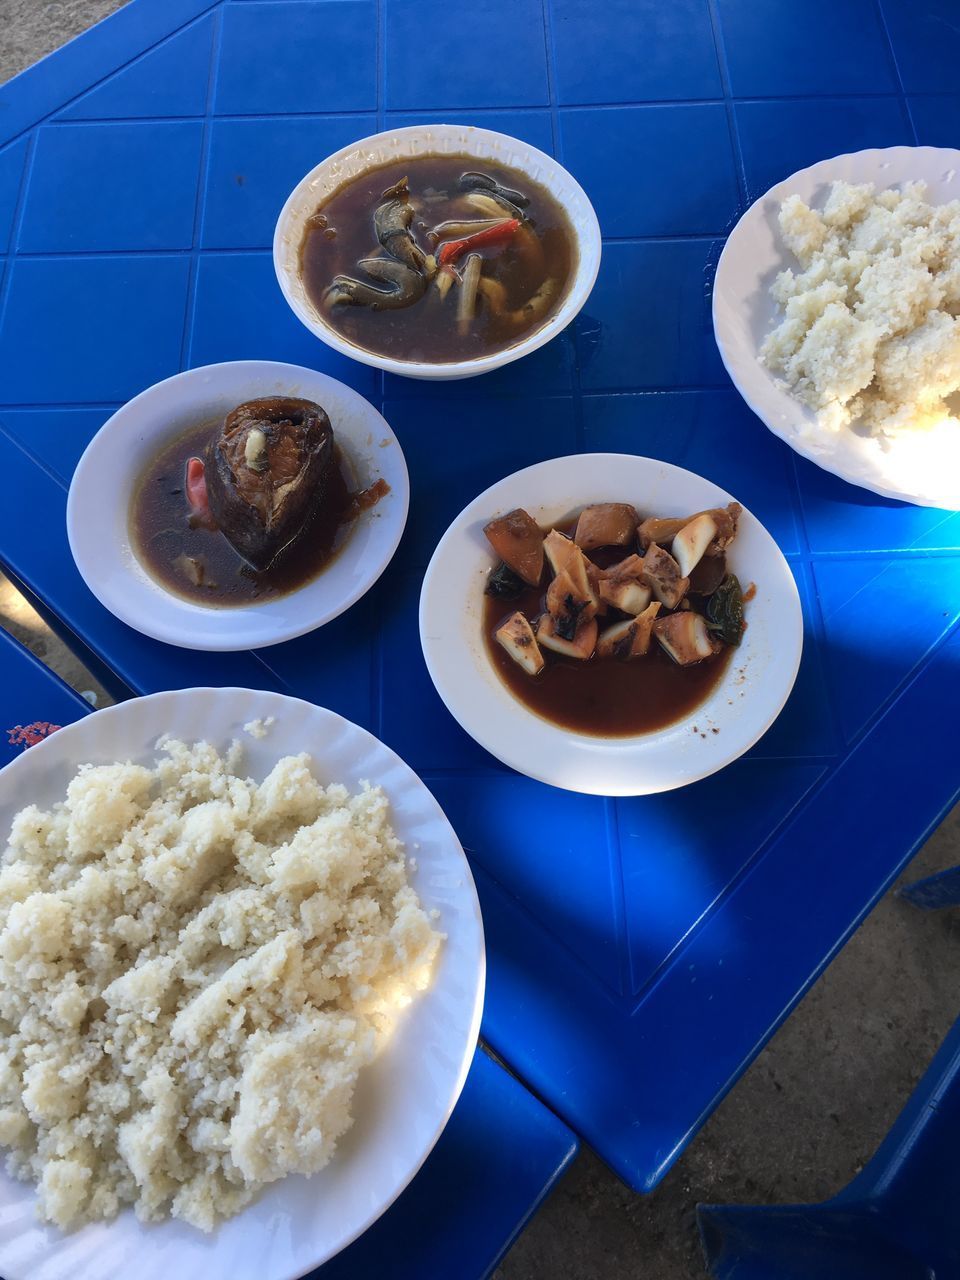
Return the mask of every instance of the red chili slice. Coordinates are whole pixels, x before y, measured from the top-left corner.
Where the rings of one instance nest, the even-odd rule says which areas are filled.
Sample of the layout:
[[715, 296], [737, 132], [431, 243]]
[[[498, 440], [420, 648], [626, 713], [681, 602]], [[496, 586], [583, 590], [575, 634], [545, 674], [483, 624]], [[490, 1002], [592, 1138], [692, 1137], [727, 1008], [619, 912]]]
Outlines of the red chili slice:
[[511, 239], [521, 224], [518, 219], [510, 218], [494, 226], [459, 239], [445, 242], [440, 247], [437, 254], [437, 263], [441, 266], [454, 262], [465, 253], [474, 249], [501, 243]]

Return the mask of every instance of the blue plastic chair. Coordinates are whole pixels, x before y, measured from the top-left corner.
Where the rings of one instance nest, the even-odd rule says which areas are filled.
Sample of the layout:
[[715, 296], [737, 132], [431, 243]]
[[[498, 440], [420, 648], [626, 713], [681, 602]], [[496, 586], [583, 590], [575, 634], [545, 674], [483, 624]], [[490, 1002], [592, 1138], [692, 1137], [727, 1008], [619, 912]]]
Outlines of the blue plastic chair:
[[928, 910], [960, 905], [960, 865], [926, 877], [904, 887], [899, 891], [899, 895], [916, 907]]
[[861, 1173], [837, 1196], [823, 1204], [783, 1206], [697, 1206], [698, 1223], [708, 1270], [719, 1280], [956, 1280], [960, 1275], [960, 1023], [958, 1019], [883, 1144]]

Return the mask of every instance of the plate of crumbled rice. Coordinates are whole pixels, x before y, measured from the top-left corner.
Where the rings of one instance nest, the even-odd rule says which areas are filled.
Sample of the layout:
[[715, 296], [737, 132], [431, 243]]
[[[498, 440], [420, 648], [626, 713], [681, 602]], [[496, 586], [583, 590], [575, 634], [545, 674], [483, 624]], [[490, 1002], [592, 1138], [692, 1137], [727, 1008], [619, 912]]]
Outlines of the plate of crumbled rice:
[[0, 1149], [0, 1271], [6, 1280], [110, 1280], [128, 1275], [132, 1257], [140, 1280], [175, 1274], [215, 1280], [292, 1280], [329, 1259], [370, 1225], [402, 1191], [431, 1151], [459, 1096], [476, 1046], [484, 987], [483, 930], [475, 888], [461, 845], [429, 790], [396, 755], [366, 731], [329, 711], [278, 694], [240, 689], [191, 689], [132, 699], [57, 731], [0, 772]]
[[846, 480], [885, 496], [937, 508], [960, 509], [960, 151], [927, 147], [896, 147], [842, 155], [800, 171], [773, 187], [744, 214], [729, 237], [718, 264], [713, 297], [714, 332], [727, 371], [752, 410], [798, 453]]

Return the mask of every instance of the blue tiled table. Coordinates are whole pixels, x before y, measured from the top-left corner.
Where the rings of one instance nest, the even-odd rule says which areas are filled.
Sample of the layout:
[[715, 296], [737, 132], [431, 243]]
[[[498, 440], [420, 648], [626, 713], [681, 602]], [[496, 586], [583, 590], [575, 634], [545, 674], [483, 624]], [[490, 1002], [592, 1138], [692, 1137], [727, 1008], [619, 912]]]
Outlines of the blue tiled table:
[[[428, 1277], [486, 1280], [575, 1155], [578, 1143], [569, 1129], [484, 1051], [478, 1048], [462, 1094], [446, 1129], [418, 1175], [385, 1215], [357, 1241], [312, 1275], [311, 1280], [424, 1280]], [[15, 731], [38, 721], [60, 728], [91, 712], [90, 706], [9, 636], [0, 631], [0, 768], [27, 749]]]
[[[772, 182], [819, 157], [866, 146], [918, 142], [960, 144], [960, 34], [953, 0], [493, 0], [457, 8], [435, 0], [138, 0], [0, 93], [0, 249], [0, 461], [7, 484], [0, 519], [0, 552], [11, 573], [119, 694], [203, 683], [242, 683], [296, 692], [368, 726], [404, 756], [439, 796], [469, 852], [482, 897], [490, 955], [484, 1036], [517, 1073], [635, 1188], [650, 1189], [958, 794], [960, 771], [940, 732], [960, 712], [960, 516], [897, 504], [849, 487], [794, 456], [749, 413], [726, 378], [712, 338], [709, 290], [722, 238], [740, 211]], [[442, 530], [467, 500], [495, 479], [536, 460], [587, 448], [654, 454], [706, 474], [744, 500], [775, 534], [798, 580], [806, 621], [806, 650], [796, 690], [779, 721], [745, 758], [716, 777], [667, 796], [612, 801], [557, 792], [504, 770], [457, 729], [432, 690], [419, 653], [415, 611], [421, 573]], [[105, 615], [72, 569], [64, 531], [65, 488], [84, 443], [123, 399], [184, 366], [246, 356], [311, 364], [348, 381], [385, 410], [406, 451], [414, 490], [410, 522], [395, 563], [348, 619], [262, 654], [192, 655], [146, 640]], [[293, 320], [273, 280], [269, 248], [274, 215], [297, 178], [329, 150], [381, 128], [436, 118], [490, 125], [558, 154], [596, 201], [606, 242], [598, 284], [576, 326], [533, 357], [475, 382], [432, 386], [379, 375], [329, 352]]]

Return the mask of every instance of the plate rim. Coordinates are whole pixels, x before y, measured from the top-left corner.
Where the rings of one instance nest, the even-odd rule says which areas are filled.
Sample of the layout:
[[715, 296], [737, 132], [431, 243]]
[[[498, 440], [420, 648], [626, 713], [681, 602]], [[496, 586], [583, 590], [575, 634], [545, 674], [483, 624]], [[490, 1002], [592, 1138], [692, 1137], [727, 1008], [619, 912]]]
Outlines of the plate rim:
[[[645, 455], [597, 451], [545, 459], [506, 475], [473, 498], [449, 524], [434, 552], [424, 576], [417, 613], [422, 652], [433, 686], [452, 717], [477, 744], [513, 771], [545, 784], [579, 793], [621, 798], [665, 793], [707, 778], [739, 759], [756, 744], [778, 718], [795, 685], [804, 646], [802, 607], [798, 585], [781, 548], [760, 520], [742, 503], [743, 509], [773, 548], [775, 565], [793, 613], [794, 626], [789, 630], [795, 649], [781, 695], [772, 701], [769, 713], [741, 748], [715, 763], [685, 771], [682, 776], [672, 778], [653, 786], [609, 787], [602, 790], [561, 780], [547, 769], [535, 767], [485, 730], [478, 732], [466, 722], [456, 701], [456, 686], [450, 701], [446, 678], [437, 676], [436, 652], [443, 647], [427, 634], [430, 615], [429, 593], [445, 552], [475, 511], [495, 502], [498, 489], [544, 468], [565, 464], [582, 464], [586, 458], [613, 466], [624, 463], [643, 464], [689, 477], [712, 488], [727, 501], [739, 501], [719, 485], [696, 472], [673, 463]], [[593, 740], [602, 746], [625, 751], [648, 735], [637, 735], [631, 738]], [[563, 733], [562, 728], [530, 713], [554, 732]], [[682, 720], [666, 727], [672, 731]]]
[[[281, 293], [293, 314], [313, 336], [344, 356], [389, 374], [421, 380], [449, 381], [462, 380], [496, 370], [538, 350], [571, 324], [589, 299], [598, 277], [603, 248], [601, 227], [593, 203], [578, 180], [560, 160], [523, 139], [482, 125], [427, 120], [421, 123], [380, 130], [329, 153], [301, 177], [291, 189], [278, 216], [271, 243], [274, 270]], [[451, 132], [465, 138], [475, 137], [495, 144], [508, 143], [522, 148], [531, 161], [562, 172], [582, 200], [588, 223], [587, 234], [574, 233], [578, 256], [577, 269], [566, 297], [552, 317], [521, 342], [485, 356], [449, 362], [408, 360], [379, 354], [352, 342], [333, 327], [313, 317], [294, 294], [282, 253], [298, 196], [324, 169], [361, 148], [388, 140], [401, 142], [428, 134], [433, 129], [445, 137]]]
[[[930, 146], [900, 144], [890, 147], [865, 148], [828, 157], [801, 168], [774, 184], [750, 203], [727, 236], [717, 262], [712, 293], [711, 312], [714, 337], [723, 365], [736, 390], [748, 407], [767, 429], [796, 453], [824, 471], [849, 484], [888, 499], [939, 510], [959, 509], [943, 506], [942, 496], [931, 498], [906, 489], [884, 484], [880, 479], [852, 479], [846, 470], [831, 465], [832, 451], [818, 450], [803, 438], [802, 433], [788, 422], [773, 423], [758, 402], [762, 391], [749, 391], [749, 380], [741, 376], [753, 366], [737, 358], [725, 338], [724, 320], [718, 309], [725, 263], [729, 271], [728, 248], [738, 232], [746, 233], [750, 222], [771, 199], [781, 200], [791, 193], [790, 186], [801, 179], [807, 180], [818, 171], [843, 162], [868, 157], [901, 157], [920, 153], [952, 159], [954, 166], [960, 171], [960, 149]], [[765, 369], [764, 376], [772, 386], [777, 386], [777, 378]], [[808, 408], [792, 397], [800, 414]], [[754, 351], [752, 360], [759, 366], [759, 351]], [[911, 180], [900, 177], [892, 185]]]
[[[337, 1243], [335, 1248], [310, 1265], [310, 1270], [325, 1265], [356, 1241], [394, 1205], [425, 1164], [444, 1131], [463, 1092], [475, 1054], [480, 1050], [480, 1029], [485, 1000], [487, 968], [485, 927], [475, 879], [460, 838], [430, 787], [398, 753], [369, 730], [329, 708], [288, 694], [242, 686], [204, 686], [164, 690], [120, 701], [72, 721], [0, 768], [0, 776], [23, 773], [41, 762], [75, 738], [80, 738], [96, 720], [121, 718], [144, 704], [161, 705], [172, 700], [186, 703], [198, 696], [240, 705], [240, 700], [266, 700], [282, 711], [283, 704], [297, 704], [312, 716], [319, 712], [331, 724], [358, 736], [371, 748], [385, 753], [391, 768], [399, 767], [426, 798], [445, 828], [444, 835], [459, 858], [464, 888], [477, 933], [477, 951], [472, 1005], [456, 1076], [436, 1127], [406, 1174], [401, 1178], [388, 1199], [365, 1218], [360, 1226]], [[30, 1271], [4, 1265], [4, 1274], [11, 1280], [31, 1280], [45, 1260], [26, 1259]], [[77, 1239], [80, 1231], [92, 1229], [109, 1233], [114, 1219], [83, 1224], [77, 1231], [60, 1233], [62, 1243]], [[264, 1280], [299, 1280], [304, 1270], [270, 1273]], [[24, 1186], [0, 1168], [0, 1183]], [[32, 803], [25, 790], [23, 801], [13, 801], [16, 811]], [[138, 1233], [160, 1225], [136, 1221]], [[73, 769], [84, 763], [81, 752], [74, 752]], [[250, 1206], [246, 1206], [226, 1221], [238, 1221]], [[320, 763], [320, 751], [310, 751], [312, 761]], [[132, 1206], [125, 1204], [119, 1212], [133, 1214]], [[214, 1242], [219, 1226], [203, 1242]], [[27, 1189], [35, 1195], [33, 1183]]]
[[[410, 506], [409, 470], [400, 440], [377, 406], [346, 383], [323, 371], [282, 361], [251, 359], [218, 362], [184, 369], [145, 388], [111, 413], [87, 444], [74, 469], [68, 489], [65, 518], [68, 543], [73, 562], [87, 588], [104, 608], [120, 621], [141, 634], [174, 647], [204, 652], [237, 652], [263, 649], [303, 636], [335, 620], [371, 590], [393, 560], [405, 530]], [[116, 419], [150, 400], [162, 388], [171, 383], [187, 381], [223, 371], [251, 374], [261, 370], [264, 376], [281, 375], [318, 378], [364, 404], [383, 424], [396, 451], [395, 463], [401, 484], [391, 486], [391, 494], [397, 496], [396, 514], [388, 548], [378, 569], [360, 579], [359, 583], [319, 617], [316, 611], [308, 618], [263, 635], [226, 624], [241, 611], [228, 608], [207, 608], [167, 590], [143, 568], [165, 600], [194, 611], [208, 621], [215, 614], [225, 619], [219, 635], [188, 634], [186, 614], [182, 625], [165, 623], [163, 611], [148, 614], [127, 607], [124, 598], [106, 592], [84, 553], [78, 555], [80, 504], [96, 492], [87, 479], [86, 472], [91, 469], [104, 440], [117, 429]], [[280, 598], [285, 601], [293, 600], [322, 574]]]

